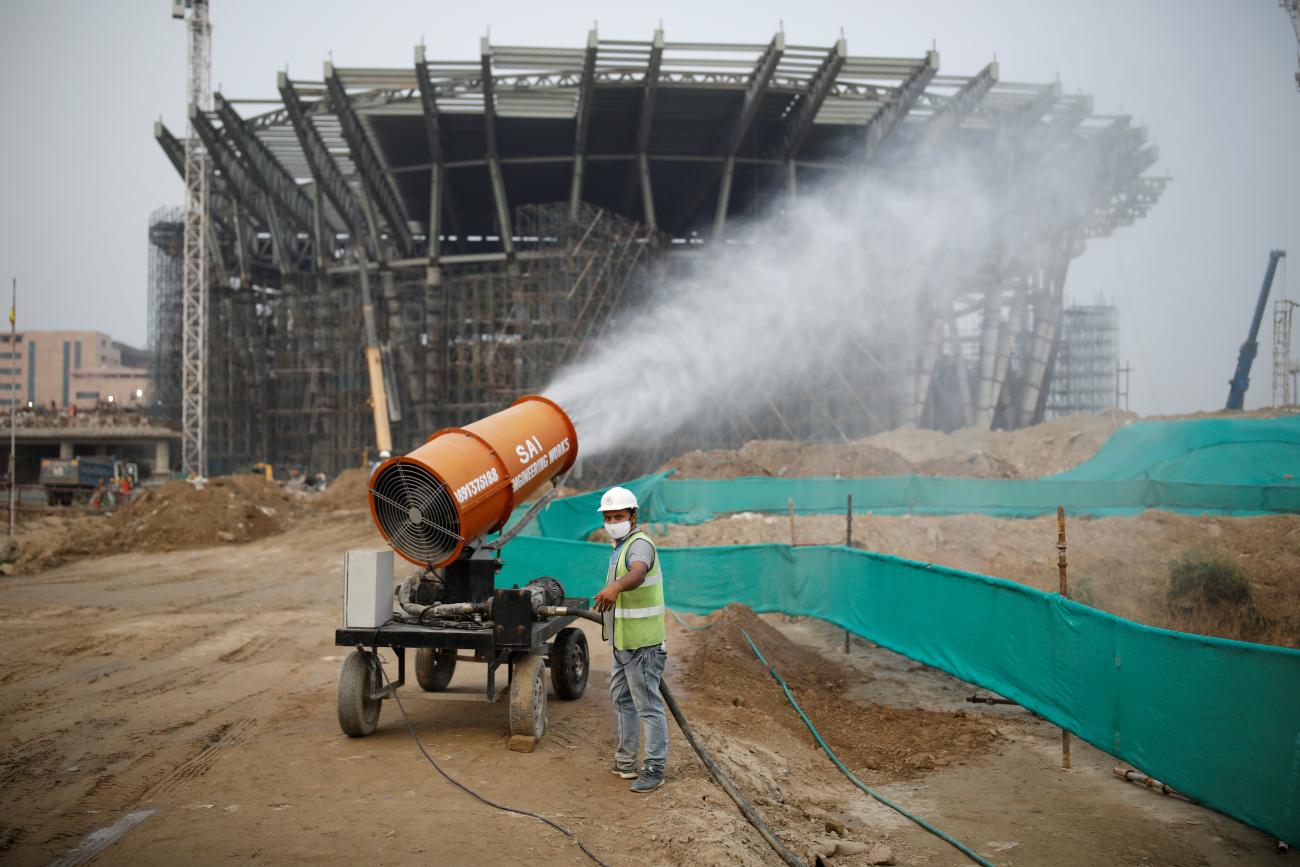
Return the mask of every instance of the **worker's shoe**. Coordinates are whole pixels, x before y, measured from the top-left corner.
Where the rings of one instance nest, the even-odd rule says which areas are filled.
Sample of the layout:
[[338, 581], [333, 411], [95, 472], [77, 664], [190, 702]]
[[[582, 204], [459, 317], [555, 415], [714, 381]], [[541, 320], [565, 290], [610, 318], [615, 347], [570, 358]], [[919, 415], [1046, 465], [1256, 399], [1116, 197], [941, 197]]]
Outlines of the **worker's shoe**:
[[630, 788], [633, 793], [645, 793], [652, 792], [664, 784], [664, 770], [649, 766], [645, 766]]
[[626, 780], [632, 780], [638, 778], [639, 774], [635, 767], [636, 766], [626, 767], [621, 766], [615, 762], [611, 767], [611, 772], [615, 775]]

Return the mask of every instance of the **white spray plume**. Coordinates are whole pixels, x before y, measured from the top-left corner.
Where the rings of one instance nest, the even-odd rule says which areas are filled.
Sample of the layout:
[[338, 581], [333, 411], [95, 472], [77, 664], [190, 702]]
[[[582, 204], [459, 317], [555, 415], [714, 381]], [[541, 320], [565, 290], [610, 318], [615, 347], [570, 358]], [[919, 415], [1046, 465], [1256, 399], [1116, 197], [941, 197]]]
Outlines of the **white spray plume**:
[[[680, 429], [716, 430], [720, 407], [748, 411], [836, 375], [836, 365], [865, 363], [865, 357], [916, 343], [922, 300], [928, 297], [942, 304], [964, 288], [969, 289], [990, 260], [1075, 211], [1084, 190], [1070, 175], [1026, 177], [1014, 184], [996, 183], [962, 159], [952, 158], [924, 170], [885, 178], [855, 175], [809, 190], [801, 186], [796, 202], [778, 201], [779, 208], [729, 233], [729, 243], [707, 247], [684, 278], [656, 288], [650, 303], [620, 318], [580, 361], [558, 372], [545, 394], [567, 409], [578, 428], [583, 456], [594, 456], [613, 449], [651, 447]], [[900, 371], [909, 365], [887, 358]]]

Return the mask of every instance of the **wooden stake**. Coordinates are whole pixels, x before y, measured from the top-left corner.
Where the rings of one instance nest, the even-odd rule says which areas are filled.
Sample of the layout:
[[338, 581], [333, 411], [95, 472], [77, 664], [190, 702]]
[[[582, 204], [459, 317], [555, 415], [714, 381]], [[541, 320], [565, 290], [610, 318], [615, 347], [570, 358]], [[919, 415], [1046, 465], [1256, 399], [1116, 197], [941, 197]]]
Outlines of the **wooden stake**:
[[797, 546], [795, 524], [795, 516], [793, 499], [789, 498], [788, 503], [791, 545], [792, 547]]
[[[1058, 538], [1057, 542], [1058, 558], [1059, 592], [1062, 597], [1069, 598], [1068, 593], [1067, 564], [1065, 526], [1065, 513], [1063, 507], [1058, 506], [1057, 513], [1057, 522]], [[1071, 744], [1070, 733], [1062, 728], [1061, 740], [1062, 756], [1062, 769], [1070, 769], [1070, 750]]]

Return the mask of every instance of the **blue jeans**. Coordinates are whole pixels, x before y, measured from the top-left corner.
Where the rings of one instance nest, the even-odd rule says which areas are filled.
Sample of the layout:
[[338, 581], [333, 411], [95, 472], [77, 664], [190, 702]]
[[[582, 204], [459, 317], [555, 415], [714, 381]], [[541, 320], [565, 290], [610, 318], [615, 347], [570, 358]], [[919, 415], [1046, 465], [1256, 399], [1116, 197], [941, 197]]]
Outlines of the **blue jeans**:
[[668, 731], [663, 700], [659, 688], [667, 658], [666, 651], [658, 645], [632, 650], [615, 650], [610, 682], [610, 690], [618, 726], [618, 744], [615, 754], [615, 763], [622, 768], [634, 768], [639, 744], [641, 723], [645, 728], [645, 766], [654, 768], [662, 773], [666, 764]]

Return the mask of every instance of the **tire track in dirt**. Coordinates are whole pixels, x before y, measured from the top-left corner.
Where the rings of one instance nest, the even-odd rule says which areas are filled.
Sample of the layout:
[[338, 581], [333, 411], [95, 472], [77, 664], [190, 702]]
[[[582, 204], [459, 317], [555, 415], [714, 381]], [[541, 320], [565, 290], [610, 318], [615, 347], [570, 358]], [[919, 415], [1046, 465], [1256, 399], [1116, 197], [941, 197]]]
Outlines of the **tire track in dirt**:
[[158, 799], [188, 782], [204, 775], [227, 751], [243, 742], [254, 727], [256, 721], [251, 717], [242, 717], [219, 725], [202, 738], [192, 741], [198, 748], [197, 753], [163, 776], [163, 778], [146, 789], [141, 798]]
[[265, 654], [285, 642], [285, 638], [264, 635], [254, 637], [246, 641], [238, 647], [219, 656], [219, 660], [224, 663], [243, 663]]

